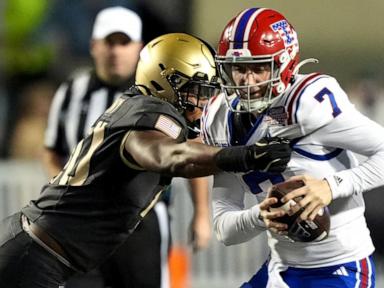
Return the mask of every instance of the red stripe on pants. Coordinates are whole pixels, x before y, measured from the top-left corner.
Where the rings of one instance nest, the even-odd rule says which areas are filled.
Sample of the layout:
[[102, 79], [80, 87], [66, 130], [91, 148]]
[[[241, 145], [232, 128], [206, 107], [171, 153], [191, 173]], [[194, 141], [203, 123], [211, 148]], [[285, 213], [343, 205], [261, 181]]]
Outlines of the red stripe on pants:
[[365, 257], [364, 259], [360, 261], [361, 269], [361, 283], [360, 287], [363, 288], [367, 288], [368, 286], [368, 277], [369, 275], [367, 259]]

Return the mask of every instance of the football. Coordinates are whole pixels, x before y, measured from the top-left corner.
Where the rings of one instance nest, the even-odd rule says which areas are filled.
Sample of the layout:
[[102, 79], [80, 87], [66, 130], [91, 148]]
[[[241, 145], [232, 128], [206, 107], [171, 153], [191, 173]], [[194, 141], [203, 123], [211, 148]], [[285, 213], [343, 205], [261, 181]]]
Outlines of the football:
[[[330, 226], [330, 214], [328, 208], [325, 207], [319, 211], [318, 214], [313, 221], [309, 220], [302, 221], [299, 217], [304, 210], [304, 208], [302, 208], [291, 216], [285, 215], [275, 220], [288, 225], [288, 237], [294, 241], [303, 242], [321, 241], [328, 237]], [[287, 211], [292, 206], [302, 199], [302, 197], [297, 197], [286, 203], [281, 203], [281, 198], [290, 192], [300, 187], [304, 186], [304, 182], [300, 180], [301, 181], [295, 181], [283, 182], [273, 186], [272, 187], [269, 193], [268, 197], [276, 197], [279, 201], [270, 207], [270, 210], [281, 208]]]

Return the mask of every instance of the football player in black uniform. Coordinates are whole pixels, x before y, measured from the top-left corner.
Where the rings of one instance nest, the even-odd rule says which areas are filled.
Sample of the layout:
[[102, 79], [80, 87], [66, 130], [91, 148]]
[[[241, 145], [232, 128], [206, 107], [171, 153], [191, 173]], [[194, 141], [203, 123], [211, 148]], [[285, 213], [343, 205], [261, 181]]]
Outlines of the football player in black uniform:
[[194, 142], [186, 142], [188, 125], [193, 126], [201, 112], [202, 105], [217, 88], [217, 79], [213, 51], [206, 43], [188, 34], [173, 33], [161, 36], [148, 43], [141, 52], [136, 75], [136, 86], [115, 101], [95, 123], [89, 135], [79, 142], [63, 170], [44, 187], [40, 196], [19, 212], [3, 220], [0, 224], [0, 287], [57, 287], [76, 271], [89, 271], [102, 263], [123, 243], [154, 204], [173, 176], [192, 178], [209, 175], [219, 171], [247, 171], [255, 169], [280, 172], [284, 170], [290, 158], [290, 147], [285, 141], [264, 142], [249, 146], [240, 146], [223, 148], [213, 147]]

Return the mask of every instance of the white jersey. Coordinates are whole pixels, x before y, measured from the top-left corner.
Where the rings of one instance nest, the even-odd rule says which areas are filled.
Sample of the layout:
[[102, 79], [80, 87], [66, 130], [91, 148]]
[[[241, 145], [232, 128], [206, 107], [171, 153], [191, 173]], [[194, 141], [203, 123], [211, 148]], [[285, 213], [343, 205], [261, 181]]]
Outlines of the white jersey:
[[[374, 247], [365, 221], [363, 192], [384, 184], [384, 129], [357, 111], [349, 101], [347, 96], [333, 77], [314, 73], [307, 75], [298, 75], [293, 85], [280, 97], [275, 98], [271, 106], [265, 114], [260, 115], [243, 139], [235, 139], [236, 122], [234, 113], [228, 108], [223, 94], [212, 98], [204, 111], [202, 121], [202, 133], [205, 142], [212, 145], [221, 146], [252, 144], [265, 136], [276, 136], [288, 138], [294, 143], [292, 157], [285, 172], [281, 174], [273, 174], [257, 172], [243, 173], [230, 173], [224, 172], [215, 176], [213, 194], [214, 228], [218, 238], [227, 245], [237, 244], [248, 240], [266, 230], [263, 222], [258, 220], [259, 210], [258, 205], [245, 210], [244, 193], [252, 193], [259, 199], [265, 198], [269, 187], [294, 175], [307, 174], [320, 179], [326, 178], [331, 188], [333, 200], [329, 206], [331, 217], [331, 227], [329, 237], [321, 242], [302, 243], [292, 242], [285, 237], [267, 232], [272, 260], [294, 267], [310, 268], [334, 265], [361, 259], [373, 253]], [[352, 152], [366, 156], [367, 160], [359, 165]], [[237, 106], [238, 98], [234, 97], [230, 102], [233, 107]]]

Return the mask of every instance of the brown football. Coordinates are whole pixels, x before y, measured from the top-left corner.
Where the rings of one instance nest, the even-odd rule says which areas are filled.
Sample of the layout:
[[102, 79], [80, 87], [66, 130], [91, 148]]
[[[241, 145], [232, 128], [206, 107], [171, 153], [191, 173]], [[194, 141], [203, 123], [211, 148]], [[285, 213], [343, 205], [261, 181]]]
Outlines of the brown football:
[[[328, 236], [330, 228], [330, 214], [328, 208], [325, 207], [319, 211], [318, 214], [313, 221], [309, 220], [302, 221], [299, 217], [304, 210], [304, 208], [302, 208], [291, 216], [285, 215], [275, 220], [277, 221], [288, 224], [288, 237], [294, 241], [303, 242], [319, 241], [324, 240]], [[281, 208], [287, 210], [303, 197], [298, 197], [284, 204], [281, 202], [281, 198], [293, 190], [304, 186], [304, 182], [300, 180], [298, 181], [294, 181], [284, 182], [274, 185], [271, 189], [268, 196], [271, 197], [275, 197], [279, 200], [276, 204], [272, 205], [270, 210]]]

